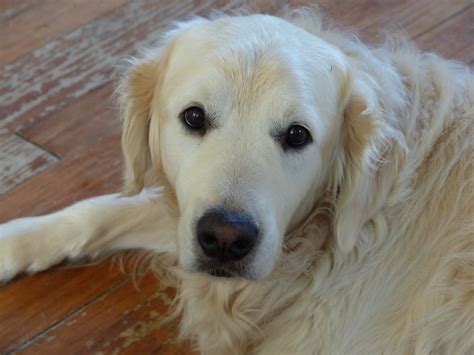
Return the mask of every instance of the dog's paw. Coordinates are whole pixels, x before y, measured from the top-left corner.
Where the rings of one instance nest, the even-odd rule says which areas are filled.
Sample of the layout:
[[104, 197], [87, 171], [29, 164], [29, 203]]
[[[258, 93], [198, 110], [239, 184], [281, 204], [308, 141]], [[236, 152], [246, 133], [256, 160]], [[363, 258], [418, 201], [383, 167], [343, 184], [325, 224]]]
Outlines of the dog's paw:
[[[69, 227], [66, 232], [60, 229], [57, 223], [50, 217], [30, 217], [14, 220], [5, 224], [0, 224], [0, 283], [5, 282], [22, 273], [33, 273], [44, 270], [67, 257], [75, 257], [74, 246], [80, 250], [81, 243], [66, 242], [63, 236], [70, 234], [74, 235], [80, 234], [71, 229], [72, 224], [64, 224]], [[49, 228], [51, 225], [55, 227], [53, 231]], [[66, 249], [70, 246], [73, 250]]]
[[14, 243], [12, 241], [2, 237], [0, 237], [0, 284], [3, 284], [9, 281], [14, 277], [25, 270], [25, 265], [23, 261], [23, 257], [19, 255], [13, 246]]
[[0, 224], [0, 283], [5, 283], [7, 282], [17, 275], [23, 272], [28, 271], [33, 261], [31, 257], [34, 253], [34, 248], [31, 248], [28, 244], [29, 230], [25, 219], [24, 221], [20, 220], [13, 221], [5, 224]]

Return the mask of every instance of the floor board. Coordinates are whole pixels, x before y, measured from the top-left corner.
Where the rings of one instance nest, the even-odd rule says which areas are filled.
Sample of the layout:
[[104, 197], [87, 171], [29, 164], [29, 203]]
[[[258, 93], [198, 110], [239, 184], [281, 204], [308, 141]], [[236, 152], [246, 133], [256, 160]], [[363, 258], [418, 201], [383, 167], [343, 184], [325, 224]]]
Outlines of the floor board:
[[49, 151], [54, 151], [56, 155], [66, 158], [92, 145], [112, 139], [116, 139], [120, 134], [120, 126], [118, 109], [116, 101], [113, 97], [115, 87], [113, 81], [91, 92], [72, 102], [62, 110], [35, 121], [18, 130], [22, 135], [30, 140], [34, 141]]
[[335, 19], [342, 24], [355, 27], [361, 34], [362, 38], [371, 42], [383, 39], [385, 35], [385, 30], [391, 31], [399, 31], [406, 34], [412, 38], [417, 36], [436, 27], [441, 22], [455, 14], [464, 11], [472, 2], [469, 0], [421, 0], [415, 1], [411, 0], [355, 1], [333, 1], [327, 0], [328, 15]]
[[58, 325], [46, 331], [17, 353], [22, 354], [30, 354], [34, 355], [40, 352], [52, 354], [59, 354], [64, 348], [64, 344], [68, 344], [68, 352], [72, 354], [91, 353], [97, 353], [114, 354], [119, 352], [133, 354], [147, 354], [158, 353], [162, 354], [183, 353], [187, 351], [186, 344], [178, 344], [174, 339], [176, 332], [176, 322], [164, 323], [166, 311], [172, 302], [174, 292], [172, 288], [159, 288], [151, 275], [141, 282], [138, 289], [134, 286], [132, 281], [128, 279], [118, 284], [102, 296], [96, 299], [65, 319]]
[[47, 168], [51, 164], [58, 160], [56, 156], [43, 149], [36, 144], [34, 144], [18, 135], [11, 132], [7, 129], [0, 129], [0, 194], [4, 193], [14, 186], [23, 182], [23, 181]]
[[65, 33], [53, 39], [43, 46], [34, 50], [0, 69], [0, 100], [3, 104], [0, 108], [1, 125], [8, 124], [12, 130], [32, 121], [43, 118], [61, 109], [71, 102], [76, 100], [114, 79], [117, 65], [124, 64], [124, 59], [137, 53], [137, 49], [156, 43], [169, 20], [183, 17], [192, 12], [199, 13], [211, 7], [222, 8], [225, 2], [212, 0], [175, 2], [171, 1], [135, 0], [117, 8], [73, 31]]
[[447, 58], [453, 59], [470, 64], [471, 68], [474, 68], [473, 64], [474, 56], [474, 4], [462, 11], [448, 18], [435, 28], [416, 38], [416, 42], [421, 49], [437, 53]]
[[0, 349], [0, 353], [9, 351], [17, 347], [46, 330], [62, 322], [72, 314], [85, 307], [123, 280], [124, 275], [107, 261], [96, 266], [87, 268], [58, 269], [47, 272], [40, 273], [34, 276], [24, 277], [13, 283], [9, 287], [8, 291], [0, 291]]
[[50, 40], [61, 34], [75, 29], [123, 4], [126, 0], [93, 1], [87, 0], [17, 0], [2, 1], [3, 6], [0, 7], [0, 22], [2, 26], [0, 33], [0, 66], [11, 62], [22, 55], [45, 44]]
[[21, 184], [8, 191], [1, 196], [0, 209], [0, 223], [19, 216], [43, 214], [56, 210], [79, 200], [99, 194], [111, 193], [120, 190], [122, 172], [121, 163], [120, 138], [117, 136], [102, 142], [91, 145], [54, 164], [49, 168], [37, 174]]

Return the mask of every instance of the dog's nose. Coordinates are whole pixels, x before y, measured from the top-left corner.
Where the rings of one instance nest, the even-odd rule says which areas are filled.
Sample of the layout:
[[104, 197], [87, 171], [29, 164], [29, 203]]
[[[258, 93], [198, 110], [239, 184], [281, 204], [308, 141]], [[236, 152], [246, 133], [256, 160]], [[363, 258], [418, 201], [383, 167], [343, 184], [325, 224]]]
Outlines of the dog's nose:
[[249, 253], [255, 245], [258, 237], [259, 231], [252, 218], [245, 214], [235, 214], [223, 211], [211, 210], [203, 215], [199, 220], [197, 224], [197, 236], [198, 242], [206, 255], [222, 262], [239, 260]]

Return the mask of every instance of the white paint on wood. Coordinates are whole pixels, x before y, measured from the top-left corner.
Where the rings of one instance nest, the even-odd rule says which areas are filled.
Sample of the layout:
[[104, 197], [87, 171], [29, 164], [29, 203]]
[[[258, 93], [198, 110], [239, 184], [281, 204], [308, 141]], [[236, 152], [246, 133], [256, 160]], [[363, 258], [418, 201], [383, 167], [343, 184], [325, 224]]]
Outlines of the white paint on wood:
[[39, 172], [43, 170], [49, 165], [57, 161], [57, 158], [39, 147], [27, 141], [5, 129], [0, 129], [0, 194], [6, 192], [14, 186], [20, 183]]
[[190, 0], [178, 1], [134, 0], [118, 8], [90, 23], [69, 33], [62, 35], [43, 46], [22, 57], [15, 62], [5, 65], [0, 71], [0, 128], [22, 116], [29, 118], [26, 121], [40, 118], [60, 109], [69, 103], [98, 88], [114, 79], [115, 68], [128, 56], [135, 54], [138, 48], [151, 45], [157, 41], [163, 31], [163, 24], [173, 19], [201, 11], [205, 9], [234, 7], [240, 4], [239, 0], [228, 2], [217, 0], [194, 1]]

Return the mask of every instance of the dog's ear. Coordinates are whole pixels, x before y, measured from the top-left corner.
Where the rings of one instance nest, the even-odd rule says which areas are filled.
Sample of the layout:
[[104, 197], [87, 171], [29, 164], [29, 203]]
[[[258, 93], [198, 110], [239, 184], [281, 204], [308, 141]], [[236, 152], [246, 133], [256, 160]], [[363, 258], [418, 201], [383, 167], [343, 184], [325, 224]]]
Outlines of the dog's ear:
[[334, 190], [334, 201], [335, 207], [334, 230], [337, 243], [342, 252], [347, 253], [351, 251], [355, 245], [363, 227], [371, 217], [374, 186], [374, 168], [379, 158], [379, 148], [383, 141], [383, 110], [378, 100], [376, 85], [369, 78], [351, 76], [348, 80], [344, 89], [342, 104], [343, 108], [343, 118], [341, 130], [341, 140], [339, 150], [336, 157], [331, 184]]
[[151, 107], [155, 93], [155, 90], [159, 90], [158, 83], [161, 68], [160, 65], [161, 55], [160, 50], [153, 53], [151, 51], [142, 59], [132, 61], [130, 68], [122, 80], [119, 87], [122, 123], [122, 137], [121, 141], [125, 167], [124, 185], [123, 192], [128, 195], [137, 193], [143, 188], [145, 176], [151, 164], [151, 155], [148, 141], [149, 127], [151, 115]]

